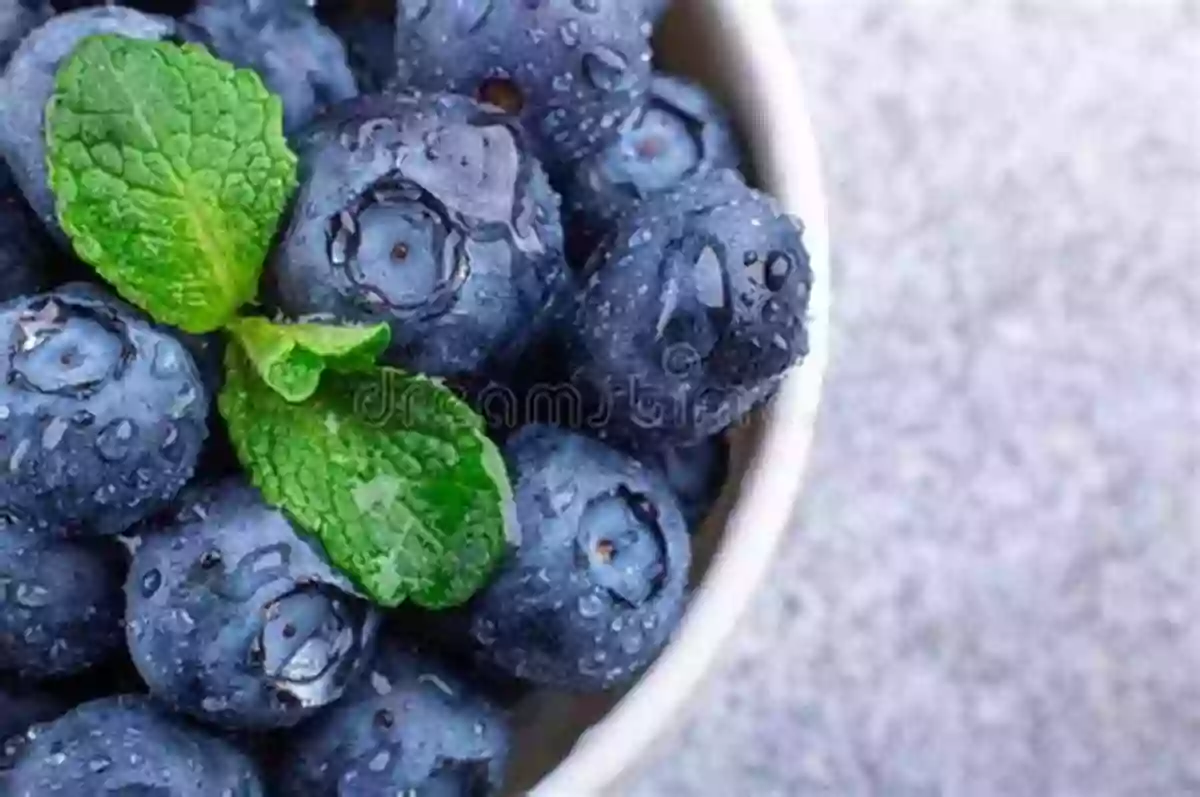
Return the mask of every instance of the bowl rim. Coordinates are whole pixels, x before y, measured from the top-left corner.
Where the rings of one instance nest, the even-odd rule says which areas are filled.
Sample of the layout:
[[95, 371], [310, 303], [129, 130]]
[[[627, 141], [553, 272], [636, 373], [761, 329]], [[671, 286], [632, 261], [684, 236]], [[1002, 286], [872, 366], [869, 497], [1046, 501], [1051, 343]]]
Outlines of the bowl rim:
[[727, 523], [720, 550], [693, 597], [674, 640], [625, 697], [579, 739], [572, 752], [529, 793], [535, 797], [580, 797], [628, 791], [633, 776], [672, 729], [679, 727], [689, 704], [749, 605], [790, 528], [802, 492], [828, 357], [831, 286], [828, 215], [818, 150], [799, 70], [776, 9], [766, 0], [694, 0], [694, 10], [719, 28], [723, 62], [733, 70], [733, 111], [744, 124], [764, 188], [775, 195], [785, 210], [800, 217], [806, 225], [805, 238], [814, 274], [809, 313], [811, 350], [804, 363], [790, 374], [765, 413], [764, 431], [742, 483], [742, 491]]

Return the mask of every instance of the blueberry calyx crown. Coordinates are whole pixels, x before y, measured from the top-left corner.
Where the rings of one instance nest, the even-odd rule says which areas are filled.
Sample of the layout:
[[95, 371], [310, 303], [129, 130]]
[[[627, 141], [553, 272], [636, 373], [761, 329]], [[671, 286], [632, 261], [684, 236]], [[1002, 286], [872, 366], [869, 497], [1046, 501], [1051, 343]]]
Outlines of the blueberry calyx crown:
[[578, 541], [594, 582], [611, 594], [613, 598], [632, 608], [637, 608], [653, 600], [662, 587], [669, 566], [665, 560], [667, 552], [657, 510], [649, 498], [622, 485], [614, 490], [597, 496], [584, 509], [580, 521], [580, 537]]
[[[470, 261], [465, 255], [465, 239], [450, 218], [447, 208], [431, 193], [412, 181], [388, 177], [357, 197], [345, 210], [329, 218], [329, 257], [332, 264], [345, 270], [348, 279], [359, 291], [358, 299], [368, 311], [383, 307], [402, 314], [441, 315], [449, 311], [470, 274]], [[404, 268], [408, 275], [401, 290], [389, 279], [388, 271]]]
[[137, 352], [125, 325], [110, 309], [102, 306], [70, 303], [58, 297], [44, 296], [29, 303], [16, 320], [13, 341], [10, 347], [9, 384], [27, 391], [87, 400], [111, 381], [120, 380]]

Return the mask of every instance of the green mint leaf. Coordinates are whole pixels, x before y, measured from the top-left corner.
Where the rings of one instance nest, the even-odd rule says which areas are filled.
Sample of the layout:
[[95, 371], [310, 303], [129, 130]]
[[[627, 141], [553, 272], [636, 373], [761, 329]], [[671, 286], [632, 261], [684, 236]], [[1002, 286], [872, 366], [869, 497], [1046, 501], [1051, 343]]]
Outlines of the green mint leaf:
[[370, 371], [391, 342], [391, 328], [386, 324], [367, 326], [329, 326], [317, 324], [275, 324], [263, 318], [248, 317], [236, 319], [228, 328], [242, 348], [259, 377], [290, 403], [307, 401], [316, 392], [325, 368], [338, 372]]
[[47, 161], [59, 219], [78, 253], [124, 296], [158, 320], [196, 334], [214, 331], [233, 319], [236, 310], [254, 298], [268, 249], [296, 183], [296, 159], [283, 137], [281, 104], [255, 74], [216, 59], [201, 47], [102, 35], [86, 39], [60, 67], [46, 113]]
[[426, 608], [439, 609], [460, 605], [485, 584], [513, 532], [511, 489], [500, 453], [484, 433], [482, 421], [468, 406], [434, 381], [389, 368], [325, 379], [307, 403], [292, 404], [266, 385], [238, 345], [227, 349], [226, 382], [218, 401], [240, 461], [268, 501], [284, 510], [301, 528], [319, 538], [331, 560], [377, 603], [390, 608], [410, 600]]

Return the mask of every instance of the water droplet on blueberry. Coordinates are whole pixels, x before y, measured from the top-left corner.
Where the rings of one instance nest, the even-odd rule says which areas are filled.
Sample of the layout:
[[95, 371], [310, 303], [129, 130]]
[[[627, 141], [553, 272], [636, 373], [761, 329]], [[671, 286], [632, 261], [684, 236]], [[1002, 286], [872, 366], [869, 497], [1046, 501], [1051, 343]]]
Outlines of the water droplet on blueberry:
[[133, 445], [137, 432], [137, 427], [133, 422], [127, 419], [119, 419], [110, 423], [99, 432], [96, 439], [96, 447], [102, 458], [110, 462], [118, 462], [124, 459], [129, 453]]
[[768, 255], [765, 271], [764, 284], [771, 291], [778, 291], [783, 289], [793, 270], [793, 265], [791, 257], [784, 253], [775, 252]]
[[177, 420], [183, 418], [198, 398], [196, 387], [192, 382], [188, 381], [182, 384], [173, 401], [170, 410], [170, 416]]
[[331, 218], [331, 229], [328, 239], [328, 254], [331, 262], [336, 265], [343, 265], [353, 258], [358, 248], [358, 226], [353, 214], [347, 211], [343, 211]]
[[15, 593], [15, 599], [18, 604], [27, 608], [35, 609], [47, 606], [50, 602], [50, 592], [46, 587], [36, 584], [23, 584], [17, 586]]
[[140, 590], [143, 597], [150, 598], [161, 588], [163, 581], [162, 573], [157, 569], [151, 569], [144, 574], [140, 581]]
[[43, 431], [42, 438], [42, 448], [49, 451], [56, 449], [59, 445], [70, 426], [69, 420], [59, 417], [54, 417], [46, 426]]
[[721, 255], [711, 246], [706, 246], [701, 252], [696, 262], [694, 274], [696, 297], [701, 304], [710, 309], [723, 309], [727, 307], [728, 301], [725, 269]]
[[572, 19], [565, 22], [559, 27], [560, 38], [567, 47], [574, 47], [578, 45], [580, 41], [580, 30], [578, 22]]
[[631, 78], [628, 61], [625, 57], [608, 47], [601, 46], [586, 54], [583, 60], [584, 73], [591, 84], [596, 88], [603, 91], [616, 91], [622, 88]]
[[184, 451], [184, 446], [180, 445], [180, 436], [178, 428], [173, 424], [168, 424], [165, 429], [164, 439], [160, 449], [164, 456], [169, 460], [175, 463], [181, 462]]
[[599, 596], [593, 594], [589, 594], [579, 598], [578, 607], [580, 615], [586, 619], [591, 619], [600, 615], [603, 611], [605, 607], [604, 602]]
[[152, 374], [161, 379], [168, 379], [174, 377], [182, 371], [182, 362], [179, 347], [172, 341], [158, 341], [155, 346], [151, 368]]

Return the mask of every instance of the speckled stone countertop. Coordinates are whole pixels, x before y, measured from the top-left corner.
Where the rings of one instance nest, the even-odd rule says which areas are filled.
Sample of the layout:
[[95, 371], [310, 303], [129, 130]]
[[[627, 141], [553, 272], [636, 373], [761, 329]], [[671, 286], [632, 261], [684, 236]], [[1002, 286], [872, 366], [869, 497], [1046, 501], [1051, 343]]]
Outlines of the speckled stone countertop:
[[837, 289], [835, 353], [807, 498], [786, 551], [684, 731], [642, 778], [636, 795], [1039, 797], [1182, 797], [1200, 794], [1200, 69], [1200, 5], [1194, 0], [778, 0], [811, 90], [831, 191]]

